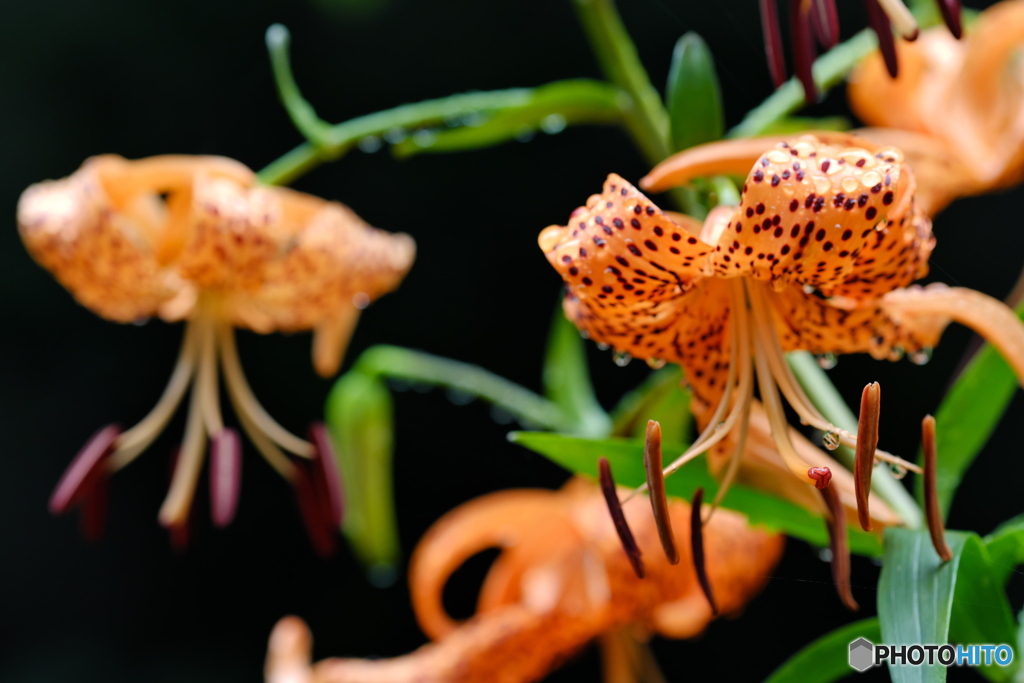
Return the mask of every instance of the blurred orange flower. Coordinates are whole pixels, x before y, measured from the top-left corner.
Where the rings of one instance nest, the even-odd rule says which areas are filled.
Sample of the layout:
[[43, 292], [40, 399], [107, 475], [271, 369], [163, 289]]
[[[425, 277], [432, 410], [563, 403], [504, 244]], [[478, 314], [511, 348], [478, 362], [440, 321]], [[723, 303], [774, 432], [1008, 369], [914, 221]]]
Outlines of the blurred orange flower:
[[932, 215], [957, 197], [1006, 188], [1024, 180], [1024, 72], [1018, 55], [1024, 42], [1024, 0], [1011, 0], [997, 4], [982, 13], [968, 28], [964, 41], [956, 41], [943, 29], [926, 30], [916, 42], [899, 44], [897, 51], [903, 67], [898, 77], [891, 80], [885, 72], [882, 55], [876, 52], [863, 61], [849, 78], [848, 97], [853, 110], [867, 125], [879, 127], [865, 130], [864, 135], [880, 142], [900, 146], [919, 180], [919, 200]]
[[[314, 330], [313, 365], [325, 377], [335, 372], [362, 307], [397, 286], [415, 258], [412, 238], [374, 230], [345, 206], [286, 189], [258, 185], [254, 173], [235, 161], [217, 157], [160, 156], [134, 161], [108, 155], [89, 159], [69, 178], [35, 184], [23, 193], [17, 210], [21, 236], [30, 253], [84, 305], [106, 319], [127, 323], [154, 317], [188, 322], [178, 362], [164, 394], [149, 415], [126, 432], [110, 427], [96, 435], [69, 468], [50, 501], [55, 512], [92, 500], [99, 481], [129, 463], [150, 445], [167, 424], [191, 384], [193, 390], [185, 434], [170, 489], [159, 516], [162, 525], [181, 531], [186, 523], [209, 436], [213, 441], [211, 473], [214, 522], [228, 524], [237, 504], [240, 445], [236, 434], [222, 423], [217, 386], [218, 366], [223, 368], [227, 388], [243, 428], [270, 463], [297, 487], [307, 518], [341, 516], [333, 460], [325, 457], [326, 441], [319, 428], [310, 441], [292, 435], [275, 422], [256, 401], [241, 369], [232, 327], [244, 327], [258, 332]], [[283, 450], [301, 457], [293, 462]]]
[[[636, 499], [623, 506], [641, 548], [650, 551], [646, 579], [638, 579], [621, 547], [601, 495], [592, 484], [575, 479], [561, 491], [517, 490], [497, 492], [465, 504], [438, 521], [422, 540], [413, 557], [409, 573], [414, 607], [421, 627], [434, 642], [407, 656], [386, 660], [328, 659], [311, 666], [311, 638], [307, 626], [295, 616], [281, 620], [271, 636], [266, 668], [267, 683], [366, 683], [386, 681], [523, 683], [538, 680], [587, 643], [622, 628], [643, 641], [653, 633], [676, 638], [697, 637], [714, 617], [689, 560], [672, 566], [659, 552], [658, 532], [645, 502]], [[707, 523], [705, 548], [707, 572], [721, 611], [736, 614], [764, 585], [783, 548], [783, 537], [749, 527], [742, 515], [722, 510]], [[494, 545], [503, 549], [484, 581], [476, 615], [461, 624], [452, 620], [442, 607], [442, 592], [450, 574], [471, 556]], [[669, 506], [680, 548], [689, 548], [690, 506], [676, 499]], [[628, 665], [616, 657], [613, 637], [605, 659], [607, 680], [631, 680]]]

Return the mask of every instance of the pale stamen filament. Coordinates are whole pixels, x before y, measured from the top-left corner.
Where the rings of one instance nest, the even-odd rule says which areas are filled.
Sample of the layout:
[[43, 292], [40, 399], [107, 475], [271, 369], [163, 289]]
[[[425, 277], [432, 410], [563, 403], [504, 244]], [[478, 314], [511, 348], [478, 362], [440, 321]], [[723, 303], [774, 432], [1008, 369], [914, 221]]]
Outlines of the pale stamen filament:
[[252, 438], [254, 432], [261, 432], [283, 449], [301, 457], [310, 458], [314, 457], [314, 448], [310, 443], [289, 432], [276, 422], [258, 402], [245, 378], [238, 355], [233, 330], [229, 325], [220, 324], [217, 330], [219, 345], [224, 371], [225, 381], [232, 403], [244, 426], [249, 423], [246, 430]]
[[203, 324], [200, 345], [200, 365], [194, 390], [199, 394], [199, 403], [207, 432], [212, 436], [219, 434], [224, 428], [220, 405], [217, 380], [218, 376], [216, 342], [214, 326], [208, 321]]
[[[755, 285], [750, 287], [751, 305], [755, 318], [755, 324], [760, 341], [760, 345], [764, 350], [774, 379], [788, 402], [796, 412], [802, 423], [836, 436], [841, 444], [856, 450], [857, 441], [856, 436], [849, 431], [838, 428], [823, 416], [806, 395], [785, 359], [769, 313], [770, 308], [763, 291]], [[905, 460], [880, 449], [876, 449], [874, 457], [878, 460], [901, 467], [919, 474], [923, 471], [917, 464]]]
[[110, 460], [110, 467], [113, 472], [127, 465], [148, 448], [164, 429], [176, 411], [193, 378], [195, 371], [200, 339], [200, 330], [196, 321], [190, 321], [187, 325], [178, 359], [166, 388], [155, 406], [138, 424], [122, 433], [117, 443], [117, 447]]
[[[730, 342], [730, 358], [726, 389], [711, 419], [696, 441], [680, 456], [663, 470], [664, 476], [669, 476], [693, 459], [705, 452], [727, 437], [752, 399], [753, 389], [753, 374], [749, 362], [741, 362], [744, 353], [749, 347], [749, 326], [740, 282], [732, 282], [730, 286], [730, 310], [734, 312], [733, 319], [734, 325], [730, 334], [735, 337]], [[723, 421], [722, 417], [731, 401], [738, 367], [740, 377], [737, 389], [739, 398]], [[647, 484], [644, 483], [628, 495], [623, 501], [623, 504], [637, 495], [647, 491]]]
[[880, 5], [894, 27], [903, 38], [909, 40], [914, 40], [917, 36], [919, 32], [918, 26], [916, 21], [908, 8], [904, 5], [902, 0], [878, 0]]
[[268, 463], [287, 481], [292, 481], [294, 474], [294, 466], [286, 454], [272, 441], [250, 420], [246, 414], [239, 410], [229, 389], [229, 394], [232, 398], [232, 404], [235, 408], [238, 419], [247, 436]]
[[[764, 346], [755, 340], [753, 344], [755, 367], [762, 400], [769, 422], [772, 437], [785, 464], [800, 480], [813, 484], [814, 482], [807, 473], [810, 467], [797, 453], [790, 440], [789, 425], [786, 419], [779, 392], [772, 373]], [[752, 305], [753, 296], [748, 285], [747, 289]], [[757, 319], [755, 326], [760, 327], [761, 321]]]
[[724, 498], [735, 479], [744, 454], [749, 427], [749, 420], [752, 401], [752, 383], [751, 392], [744, 401], [745, 407], [740, 419], [740, 425], [735, 447], [732, 454], [727, 468], [721, 481], [717, 492], [702, 523], [707, 524]]
[[[201, 394], [198, 390], [193, 390], [190, 400], [189, 409], [184, 436], [175, 465], [170, 488], [159, 512], [158, 519], [163, 526], [170, 527], [182, 524], [187, 518], [195, 492], [196, 485], [205, 455], [207, 438], [204, 422]], [[205, 382], [204, 372], [205, 368], [200, 366], [198, 382]]]

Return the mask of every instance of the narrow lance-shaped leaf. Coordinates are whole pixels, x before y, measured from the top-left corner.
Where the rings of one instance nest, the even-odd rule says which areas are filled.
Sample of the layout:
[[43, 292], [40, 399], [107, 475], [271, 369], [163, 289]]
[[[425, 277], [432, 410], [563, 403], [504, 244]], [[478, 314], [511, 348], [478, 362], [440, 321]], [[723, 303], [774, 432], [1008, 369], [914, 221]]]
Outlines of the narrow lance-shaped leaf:
[[[889, 645], [962, 643], [967, 644], [994, 643], [1014, 643], [1016, 628], [1008, 602], [984, 544], [975, 533], [948, 531], [947, 540], [953, 555], [950, 561], [942, 562], [934, 550], [927, 531], [891, 528], [886, 531], [885, 543], [886, 553], [878, 587], [878, 609], [883, 642]], [[946, 668], [938, 664], [925, 666], [889, 665], [893, 683], [938, 683], [946, 679]], [[1007, 668], [994, 665], [979, 668], [979, 672], [994, 681], [1011, 681], [1017, 663]]]
[[[541, 432], [511, 432], [509, 440], [541, 454], [570, 471], [596, 478], [598, 457], [606, 457], [616, 474], [616, 480], [620, 485], [636, 487], [646, 482], [646, 474], [643, 463], [644, 439], [591, 439]], [[827, 529], [821, 516], [775, 496], [734, 483], [723, 500], [721, 506], [746, 514], [751, 522], [821, 546], [829, 545]], [[708, 472], [706, 460], [700, 456], [665, 480], [667, 495], [689, 500], [696, 488], [703, 488], [707, 498], [713, 499], [718, 490], [718, 483]], [[850, 552], [865, 555], [881, 555], [882, 546], [877, 536], [852, 527], [849, 531]], [[667, 453], [681, 453], [684, 449], [680, 444], [666, 442], [662, 446]]]
[[611, 420], [596, 399], [588, 370], [586, 348], [577, 328], [567, 320], [559, 304], [554, 316], [548, 340], [543, 372], [543, 382], [546, 396], [563, 410], [567, 417], [577, 425], [576, 432], [582, 435], [593, 436], [606, 436], [611, 428]]
[[[946, 394], [936, 413], [936, 447], [939, 454], [936, 474], [939, 505], [944, 517], [948, 515], [949, 508], [963, 475], [989, 439], [1017, 390], [1018, 382], [1016, 376], [996, 349], [986, 344], [973, 358]], [[917, 497], [923, 502], [922, 480], [918, 478]], [[1017, 309], [1018, 316], [1024, 318], [1024, 305]]]
[[720, 89], [712, 55], [707, 45], [699, 35], [689, 31], [677, 41], [673, 54], [667, 87], [667, 101], [670, 123], [671, 142], [674, 150], [679, 151], [700, 144], [720, 139], [724, 133], [724, 120]]
[[686, 443], [692, 438], [693, 420], [690, 408], [690, 393], [681, 387], [682, 372], [678, 365], [673, 364], [660, 369], [650, 375], [640, 386], [624, 395], [612, 412], [611, 436], [643, 438], [646, 434], [648, 420], [660, 422], [664, 441], [674, 443]]
[[388, 585], [394, 579], [399, 550], [393, 495], [392, 470], [393, 436], [393, 412], [390, 394], [382, 381], [357, 371], [351, 371], [339, 379], [329, 395], [326, 407], [326, 421], [344, 483], [345, 517], [342, 529], [359, 557], [369, 570], [371, 582]]
[[848, 678], [851, 674], [849, 659], [850, 643], [862, 637], [874, 643], [881, 643], [881, 634], [877, 616], [843, 626], [813, 641], [792, 656], [769, 676], [764, 683], [831, 683]]
[[983, 539], [992, 558], [992, 567], [1004, 585], [1019, 565], [1024, 564], [1024, 515], [1019, 515], [1005, 522]]

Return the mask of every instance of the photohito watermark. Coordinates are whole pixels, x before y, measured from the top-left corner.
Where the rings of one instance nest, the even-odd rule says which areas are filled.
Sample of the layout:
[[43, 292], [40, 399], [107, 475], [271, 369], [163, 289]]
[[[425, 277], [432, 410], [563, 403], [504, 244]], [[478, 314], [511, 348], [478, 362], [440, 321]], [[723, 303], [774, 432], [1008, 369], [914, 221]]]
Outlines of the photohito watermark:
[[898, 645], [876, 645], [862, 637], [850, 643], [849, 652], [849, 665], [859, 672], [885, 664], [911, 665], [972, 666], [992, 665], [1007, 666], [1011, 664], [1014, 658], [1014, 651], [1009, 645], [1003, 644], [949, 645], [920, 644]]

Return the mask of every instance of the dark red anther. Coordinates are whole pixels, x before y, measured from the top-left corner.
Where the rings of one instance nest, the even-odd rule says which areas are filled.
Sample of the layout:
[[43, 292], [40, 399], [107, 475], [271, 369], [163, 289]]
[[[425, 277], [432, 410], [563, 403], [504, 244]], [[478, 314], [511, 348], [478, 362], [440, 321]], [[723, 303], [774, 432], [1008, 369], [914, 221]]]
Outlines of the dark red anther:
[[961, 39], [963, 34], [961, 17], [962, 11], [960, 0], [936, 0], [944, 21], [950, 32], [957, 40]]
[[670, 564], [677, 565], [680, 559], [671, 524], [663, 470], [662, 435], [660, 425], [657, 421], [649, 420], [647, 427], [644, 454], [644, 460], [649, 496], [656, 525], [663, 550]]
[[808, 469], [808, 477], [814, 480], [816, 488], [822, 490], [828, 487], [832, 477], [832, 473], [828, 467], [813, 467]]
[[790, 22], [793, 45], [793, 57], [795, 73], [803, 86], [806, 102], [815, 102], [818, 98], [818, 92], [814, 81], [812, 68], [815, 58], [815, 49], [811, 26], [809, 5], [803, 0], [790, 0]]
[[693, 496], [691, 502], [691, 554], [699, 584], [715, 616], [719, 613], [707, 572], [703, 540], [702, 506], [704, 489], [698, 487]]
[[878, 37], [879, 47], [889, 74], [892, 78], [896, 78], [898, 74], [898, 62], [895, 41], [889, 18], [877, 0], [865, 0], [870, 25]]
[[924, 474], [924, 491], [925, 513], [933, 545], [940, 558], [944, 561], [952, 560], [952, 553], [945, 539], [945, 529], [937, 492], [937, 454], [935, 430], [935, 418], [928, 414], [922, 421], [922, 443]]
[[209, 473], [212, 523], [220, 529], [229, 525], [236, 515], [240, 493], [242, 458], [241, 443], [238, 433], [233, 429], [225, 428], [211, 440]]
[[840, 35], [837, 10], [835, 4], [835, 0], [811, 0], [811, 18], [818, 43], [826, 50], [833, 48], [838, 44]]
[[321, 501], [321, 506], [330, 512], [330, 520], [334, 527], [340, 527], [343, 521], [344, 505], [343, 488], [339, 469], [329, 434], [323, 423], [315, 423], [309, 427], [309, 439], [314, 447], [315, 456], [312, 464], [311, 475]]
[[93, 485], [91, 491], [82, 497], [79, 519], [80, 532], [87, 541], [96, 542], [102, 537], [106, 527], [107, 514], [109, 501], [109, 486], [110, 478], [108, 473], [104, 469]]
[[645, 568], [642, 559], [642, 554], [629, 527], [619, 500], [616, 487], [608, 460], [603, 456], [598, 459], [600, 485], [617, 534], [629, 561], [637, 577], [643, 579], [645, 575]]
[[317, 554], [323, 557], [330, 557], [335, 553], [336, 549], [337, 528], [332, 524], [329, 511], [321, 506], [321, 498], [318, 496], [309, 471], [310, 465], [300, 460], [296, 460], [292, 482], [295, 492], [301, 516], [309, 538]]
[[874, 462], [874, 458], [879, 436], [880, 406], [880, 386], [876, 381], [865, 386], [862, 393], [858, 426], [857, 445], [854, 468], [855, 495], [857, 503], [858, 517], [861, 526], [866, 532], [871, 530], [869, 499]]
[[49, 509], [52, 514], [61, 514], [83, 500], [93, 489], [98, 481], [106, 475], [106, 459], [114, 450], [116, 442], [121, 433], [120, 426], [111, 425], [97, 431], [74, 458], [62, 476], [49, 501]]
[[831, 565], [834, 582], [841, 601], [850, 611], [857, 611], [859, 607], [852, 594], [850, 579], [851, 571], [848, 537], [848, 531], [846, 523], [845, 510], [837, 492], [834, 487], [826, 487], [820, 491], [828, 509], [827, 527], [830, 539], [830, 545], [832, 556]]
[[776, 88], [780, 87], [786, 80], [787, 76], [785, 60], [783, 52], [783, 46], [776, 0], [759, 0], [763, 35], [766, 56], [772, 80]]

